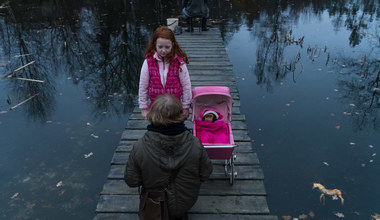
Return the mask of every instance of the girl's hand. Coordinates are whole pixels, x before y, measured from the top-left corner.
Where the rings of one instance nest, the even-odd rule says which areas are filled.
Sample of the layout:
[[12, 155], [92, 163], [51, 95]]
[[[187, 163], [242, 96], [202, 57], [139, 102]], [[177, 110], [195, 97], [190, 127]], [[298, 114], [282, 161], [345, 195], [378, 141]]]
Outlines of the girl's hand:
[[189, 108], [184, 108], [183, 110], [183, 114], [187, 119], [189, 116]]
[[146, 109], [142, 109], [141, 112], [142, 117], [146, 120], [147, 118], [146, 117], [148, 112], [150, 112]]

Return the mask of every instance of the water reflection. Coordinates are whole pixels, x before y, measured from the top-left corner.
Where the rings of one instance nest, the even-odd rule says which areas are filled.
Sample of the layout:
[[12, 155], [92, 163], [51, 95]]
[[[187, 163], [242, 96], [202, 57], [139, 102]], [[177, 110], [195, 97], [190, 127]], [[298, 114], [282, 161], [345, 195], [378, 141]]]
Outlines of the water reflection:
[[[150, 0], [74, 1], [0, 1], [0, 76], [16, 76], [0, 78], [0, 113], [33, 96], [39, 94], [19, 107], [25, 114], [15, 115], [2, 112], [1, 116], [8, 115], [16, 123], [24, 123], [24, 115], [29, 121], [46, 122], [57, 112], [60, 97], [70, 103], [70, 97], [62, 93], [62, 85], [73, 90], [77, 86], [82, 94], [73, 94], [82, 97], [91, 107], [90, 116], [81, 116], [90, 122], [97, 118], [106, 118], [125, 114], [133, 108], [133, 98], [137, 91], [138, 81], [145, 46], [151, 34], [157, 26], [166, 23], [166, 17], [181, 17], [181, 1]], [[379, 2], [374, 0], [354, 0], [350, 1], [314, 0], [310, 1], [294, 0], [265, 1], [261, 0], [210, 0], [210, 24], [219, 28], [227, 45], [242, 27], [247, 27], [251, 38], [257, 42], [253, 50], [246, 54], [234, 54], [243, 60], [249, 60], [255, 81], [249, 86], [253, 90], [255, 85], [274, 95], [281, 84], [288, 79], [295, 85], [299, 85], [302, 77], [314, 67], [323, 68], [335, 75], [339, 82], [336, 89], [346, 117], [351, 117], [354, 131], [379, 130], [379, 45], [380, 39], [378, 21], [380, 15]], [[92, 148], [94, 138], [76, 127], [82, 126], [71, 120], [64, 129], [70, 140], [54, 136], [60, 131], [57, 127], [46, 129], [42, 136], [55, 144], [47, 146], [37, 145], [43, 149], [29, 156], [20, 166], [28, 174], [6, 173], [10, 176], [2, 186], [7, 189], [13, 189], [12, 184], [28, 184], [29, 200], [10, 200], [8, 195], [1, 198], [1, 205], [9, 208], [6, 213], [2, 212], [0, 216], [21, 216], [25, 218], [43, 218], [55, 216], [53, 204], [59, 203], [61, 219], [80, 213], [80, 219], [91, 219], [108, 167], [104, 168], [104, 176], [88, 178], [100, 169], [96, 163], [84, 163], [77, 158], [96, 150]], [[338, 51], [318, 39], [324, 36], [310, 36], [294, 28], [301, 23], [320, 22], [327, 17], [331, 20], [336, 33], [349, 31], [343, 51]], [[20, 152], [29, 149], [28, 143], [1, 140], [11, 149], [3, 149], [11, 160], [22, 157]], [[67, 176], [64, 181], [67, 187], [66, 192], [56, 186], [58, 174], [62, 169]], [[58, 161], [42, 152], [50, 148], [65, 156]], [[272, 194], [273, 199], [281, 200], [282, 204], [272, 202], [272, 209], [283, 211], [286, 207], [281, 199]], [[266, 174], [276, 176], [281, 168], [275, 166], [272, 170], [265, 170]], [[366, 48], [357, 55], [351, 55], [351, 49], [361, 48]], [[270, 160], [271, 154], [263, 154], [259, 156], [264, 162]], [[18, 77], [41, 80], [45, 83], [15, 79]], [[13, 74], [14, 70], [34, 61], [34, 63]], [[34, 212], [35, 198], [39, 200], [38, 211]], [[278, 120], [268, 123], [272, 128], [278, 126]], [[59, 195], [59, 201], [52, 201], [51, 194]], [[36, 170], [25, 169], [37, 163]], [[312, 142], [319, 142], [318, 137], [312, 137]], [[113, 148], [102, 151], [112, 154]], [[42, 154], [45, 158], [46, 162], [40, 162]], [[91, 188], [92, 180], [98, 184]], [[314, 168], [310, 173], [321, 172]], [[68, 146], [73, 146], [67, 151], [62, 151]], [[8, 134], [3, 126], [1, 132]], [[19, 146], [20, 151], [11, 151]], [[105, 141], [98, 145], [107, 146]], [[75, 107], [64, 111], [74, 111]], [[86, 132], [94, 132], [89, 127]], [[313, 41], [319, 44], [304, 43]], [[296, 131], [303, 129], [292, 127]], [[56, 126], [62, 125], [54, 121]], [[269, 192], [277, 189], [269, 188]], [[103, 158], [108, 162], [110, 158]]]

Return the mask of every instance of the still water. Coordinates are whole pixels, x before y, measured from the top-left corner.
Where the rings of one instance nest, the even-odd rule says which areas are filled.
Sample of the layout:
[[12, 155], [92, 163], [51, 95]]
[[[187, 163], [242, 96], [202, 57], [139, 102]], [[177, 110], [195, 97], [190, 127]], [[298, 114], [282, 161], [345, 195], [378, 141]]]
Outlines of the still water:
[[[210, 24], [220, 29], [233, 67], [241, 97], [241, 110], [246, 116], [250, 134], [263, 167], [270, 211], [281, 219], [368, 219], [380, 211], [380, 133], [379, 128], [380, 88], [380, 2], [373, 0], [332, 1], [328, 0], [308, 1], [228, 1], [210, 0]], [[0, 1], [0, 210], [0, 219], [89, 219], [93, 217], [98, 197], [109, 170], [109, 162], [133, 107], [134, 97], [137, 91], [139, 73], [146, 43], [154, 29], [169, 17], [178, 17], [180, 13], [180, 1], [54, 1], [15, 1]], [[341, 189], [344, 205], [339, 198], [326, 196], [324, 204], [320, 203], [319, 190], [312, 189], [313, 183], [322, 183], [327, 189]], [[19, 78], [27, 78], [44, 81], [26, 81]]]

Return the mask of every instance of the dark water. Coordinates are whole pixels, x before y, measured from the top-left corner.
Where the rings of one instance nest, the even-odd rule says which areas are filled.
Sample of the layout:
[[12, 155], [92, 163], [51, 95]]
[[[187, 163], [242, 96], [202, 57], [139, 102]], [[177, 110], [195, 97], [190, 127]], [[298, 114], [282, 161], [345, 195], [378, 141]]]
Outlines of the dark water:
[[[220, 28], [233, 66], [242, 100], [241, 110], [246, 116], [251, 136], [264, 170], [269, 206], [274, 215], [296, 218], [325, 219], [371, 219], [371, 214], [380, 213], [380, 151], [379, 111], [380, 51], [380, 1], [347, 1], [224, 1], [210, 0], [212, 26]], [[89, 219], [93, 217], [99, 193], [108, 173], [110, 160], [133, 106], [133, 97], [137, 91], [139, 72], [146, 43], [153, 30], [168, 17], [179, 17], [180, 1], [115, 1], [0, 1], [0, 75], [3, 76], [24, 65], [34, 62], [15, 73], [13, 77], [1, 77], [0, 85], [0, 219]], [[319, 200], [320, 193], [311, 187], [314, 182], [322, 183], [329, 189], [336, 188], [343, 191], [344, 205], [328, 196], [323, 206]], [[21, 80], [16, 78], [43, 79], [44, 83]], [[20, 106], [16, 105], [30, 97], [34, 97]]]

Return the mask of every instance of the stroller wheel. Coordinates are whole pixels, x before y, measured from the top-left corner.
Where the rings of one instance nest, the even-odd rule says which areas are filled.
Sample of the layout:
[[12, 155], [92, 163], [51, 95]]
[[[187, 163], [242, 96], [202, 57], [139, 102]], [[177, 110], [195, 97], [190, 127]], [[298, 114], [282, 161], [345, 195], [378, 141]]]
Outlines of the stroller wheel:
[[234, 166], [233, 155], [230, 160], [230, 174], [229, 172], [230, 178], [230, 185], [233, 185], [235, 177], [235, 173]]

